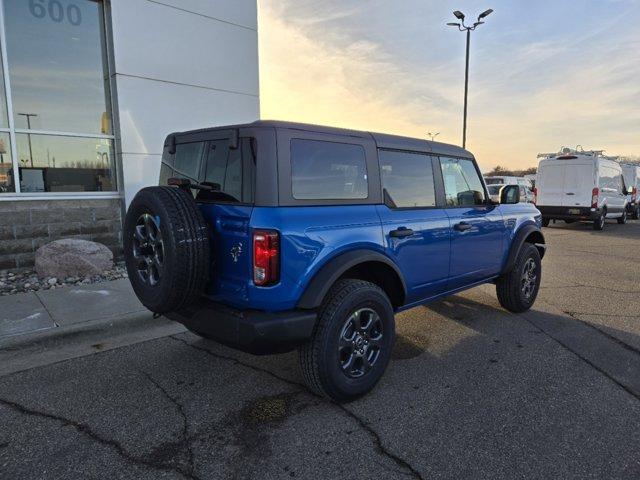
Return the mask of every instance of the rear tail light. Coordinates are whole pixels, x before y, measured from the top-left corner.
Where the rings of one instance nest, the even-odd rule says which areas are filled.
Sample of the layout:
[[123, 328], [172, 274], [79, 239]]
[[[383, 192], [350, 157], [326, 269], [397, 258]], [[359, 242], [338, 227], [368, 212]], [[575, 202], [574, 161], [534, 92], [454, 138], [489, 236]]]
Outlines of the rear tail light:
[[598, 189], [597, 187], [592, 190], [592, 197], [591, 204], [591, 208], [597, 209], [598, 208], [599, 196], [599, 187]]
[[533, 190], [533, 199], [532, 201], [534, 205], [537, 204], [538, 191], [537, 187], [534, 187]]
[[277, 283], [279, 279], [280, 249], [279, 235], [277, 231], [269, 230], [255, 230], [253, 233], [253, 279], [255, 284], [261, 286], [265, 286]]

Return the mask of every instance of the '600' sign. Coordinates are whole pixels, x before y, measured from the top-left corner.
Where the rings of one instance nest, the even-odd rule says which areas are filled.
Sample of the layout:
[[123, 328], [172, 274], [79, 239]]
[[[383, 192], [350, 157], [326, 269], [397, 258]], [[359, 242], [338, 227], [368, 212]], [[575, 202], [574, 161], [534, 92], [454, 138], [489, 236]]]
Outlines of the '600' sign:
[[82, 20], [82, 16], [80, 8], [75, 4], [71, 3], [66, 6], [66, 8], [60, 0], [29, 0], [29, 10], [32, 16], [39, 18], [44, 18], [48, 16], [51, 20], [57, 23], [62, 23], [65, 19], [72, 25], [77, 26], [81, 24]]

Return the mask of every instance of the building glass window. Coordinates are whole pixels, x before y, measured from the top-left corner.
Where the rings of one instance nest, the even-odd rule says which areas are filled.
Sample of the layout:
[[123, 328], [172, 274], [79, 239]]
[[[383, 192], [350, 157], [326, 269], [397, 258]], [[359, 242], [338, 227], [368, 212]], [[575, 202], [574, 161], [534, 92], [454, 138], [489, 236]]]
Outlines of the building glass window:
[[[3, 82], [0, 84], [0, 132], [6, 131], [13, 142], [5, 142], [13, 154], [10, 159], [16, 164], [20, 179], [7, 188], [7, 192], [33, 193], [56, 192], [57, 193], [116, 191], [113, 139], [103, 3], [93, 0], [0, 0], [3, 7], [2, 50], [6, 55]], [[4, 163], [0, 166], [0, 192], [2, 192]], [[7, 104], [13, 111], [7, 112]]]
[[20, 133], [16, 135], [20, 166], [20, 184], [22, 192], [79, 192], [114, 191], [114, 180], [111, 165], [113, 154], [112, 140], [107, 139], [25, 134]]
[[9, 134], [4, 132], [0, 132], [0, 193], [14, 192], [14, 175]]

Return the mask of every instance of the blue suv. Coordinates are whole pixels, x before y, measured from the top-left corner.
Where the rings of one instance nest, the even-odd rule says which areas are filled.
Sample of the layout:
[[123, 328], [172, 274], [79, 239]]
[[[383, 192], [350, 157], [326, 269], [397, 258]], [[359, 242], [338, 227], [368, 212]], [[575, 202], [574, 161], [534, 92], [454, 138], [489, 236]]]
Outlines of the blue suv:
[[173, 133], [166, 138], [158, 187], [143, 188], [131, 202], [125, 221], [124, 242], [127, 267], [132, 286], [142, 303], [150, 310], [182, 323], [195, 334], [256, 355], [298, 350], [303, 374], [311, 390], [338, 401], [350, 401], [371, 391], [386, 369], [395, 339], [394, 314], [487, 282], [495, 282], [500, 305], [513, 312], [524, 312], [535, 302], [541, 279], [541, 260], [545, 252], [540, 213], [532, 204], [520, 203], [518, 186], [503, 187], [500, 204], [490, 199], [473, 154], [456, 146], [412, 138], [284, 122], [260, 121], [248, 124]]

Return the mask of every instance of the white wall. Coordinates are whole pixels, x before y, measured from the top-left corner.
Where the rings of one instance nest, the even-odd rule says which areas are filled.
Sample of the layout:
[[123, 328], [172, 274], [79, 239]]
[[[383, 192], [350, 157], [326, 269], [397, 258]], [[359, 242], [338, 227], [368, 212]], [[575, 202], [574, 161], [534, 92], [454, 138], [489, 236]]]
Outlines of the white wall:
[[111, 0], [111, 14], [113, 37], [114, 76], [117, 101], [116, 112], [120, 129], [120, 144], [119, 159], [122, 163], [125, 199], [127, 206], [140, 187], [157, 184], [164, 139], [169, 132], [236, 123], [250, 122], [259, 118], [257, 8], [255, 0]]

